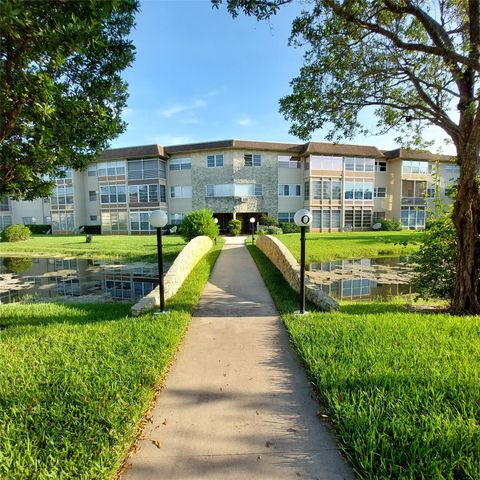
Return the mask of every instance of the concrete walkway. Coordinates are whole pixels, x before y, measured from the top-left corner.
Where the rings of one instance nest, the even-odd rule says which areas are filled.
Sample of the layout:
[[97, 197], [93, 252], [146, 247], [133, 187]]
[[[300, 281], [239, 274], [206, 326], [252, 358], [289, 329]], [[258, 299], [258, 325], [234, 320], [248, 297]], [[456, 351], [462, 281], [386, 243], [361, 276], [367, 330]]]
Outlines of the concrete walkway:
[[317, 416], [318, 404], [312, 398], [312, 392], [304, 371], [290, 345], [287, 333], [278, 317], [278, 313], [258, 271], [245, 246], [244, 238], [228, 238], [206, 286], [188, 332], [167, 379], [165, 388], [161, 393], [138, 449], [131, 459], [131, 465], [122, 476], [123, 480], [183, 480], [198, 479], [219, 480], [242, 479], [255, 480], [312, 479], [353, 479], [354, 475], [337, 451], [334, 438]]

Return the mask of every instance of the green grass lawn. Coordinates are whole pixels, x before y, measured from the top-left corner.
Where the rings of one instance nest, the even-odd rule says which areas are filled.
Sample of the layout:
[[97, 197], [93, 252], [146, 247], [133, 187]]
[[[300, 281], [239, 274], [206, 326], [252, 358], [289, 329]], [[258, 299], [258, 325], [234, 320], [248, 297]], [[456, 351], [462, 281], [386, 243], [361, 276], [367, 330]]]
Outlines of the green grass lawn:
[[[138, 432], [139, 424], [152, 401], [155, 390], [159, 387], [189, 322], [190, 317], [224, 242], [220, 242], [200, 261], [175, 297], [167, 302], [169, 313], [161, 316], [147, 315], [135, 318], [127, 317], [130, 305], [107, 304], [103, 305], [73, 305], [41, 304], [31, 305], [13, 304], [0, 306], [0, 479], [5, 480], [112, 479]], [[145, 243], [154, 239], [143, 237]]]
[[[338, 259], [364, 258], [382, 256], [393, 256], [414, 253], [419, 247], [414, 242], [419, 242], [422, 237], [422, 232], [408, 231], [389, 232], [385, 231], [378, 232], [368, 231], [369, 232], [312, 233], [306, 233], [306, 263], [328, 261]], [[282, 234], [275, 236], [283, 242], [298, 260], [300, 256], [300, 234]], [[401, 243], [413, 242], [405, 246]]]
[[[35, 235], [30, 240], [10, 243], [0, 241], [0, 255], [63, 257], [70, 256], [87, 258], [118, 259], [128, 261], [156, 261], [157, 242], [155, 235], [144, 235], [140, 236], [128, 235], [97, 235], [93, 237], [93, 243], [86, 244], [84, 235]], [[172, 262], [185, 245], [185, 241], [180, 236], [167, 235], [163, 237], [163, 246], [164, 258], [166, 262]]]
[[305, 365], [326, 415], [335, 428], [341, 447], [361, 479], [480, 479], [480, 317], [459, 317], [442, 314], [407, 313], [400, 298], [387, 302], [342, 302], [339, 313], [314, 312], [302, 317], [291, 314], [298, 308], [298, 295], [292, 291], [280, 273], [256, 247], [248, 246], [276, 303], [296, 349]]

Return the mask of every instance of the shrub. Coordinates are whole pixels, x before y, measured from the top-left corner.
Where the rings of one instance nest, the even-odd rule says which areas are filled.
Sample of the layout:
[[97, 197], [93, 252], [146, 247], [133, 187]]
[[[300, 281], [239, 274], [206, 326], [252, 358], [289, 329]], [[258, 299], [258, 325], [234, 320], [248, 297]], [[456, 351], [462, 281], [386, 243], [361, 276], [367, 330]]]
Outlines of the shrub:
[[260, 227], [260, 232], [262, 232], [262, 234], [266, 234], [270, 235], [281, 234], [283, 233], [282, 229], [280, 227], [272, 226], [262, 226], [264, 227]]
[[292, 222], [287, 222], [289, 223], [280, 223], [280, 228], [282, 229], [283, 233], [299, 233], [300, 231], [300, 227], [296, 225], [296, 224]]
[[412, 259], [414, 266], [414, 277], [411, 283], [420, 298], [428, 299], [431, 298], [438, 298], [452, 300], [453, 297], [457, 255], [457, 247], [456, 232], [451, 217], [451, 207], [448, 211], [442, 213], [430, 218], [429, 227], [425, 232], [419, 251], [413, 255]]
[[181, 236], [187, 241], [189, 241], [195, 237], [204, 235], [214, 239], [219, 235], [219, 228], [217, 224], [215, 224], [212, 211], [207, 209], [201, 209], [199, 210], [192, 211], [186, 214], [182, 222], [181, 229]]
[[228, 232], [232, 235], [239, 236], [242, 230], [242, 224], [241, 220], [235, 219], [233, 219], [228, 222], [227, 226]]
[[262, 215], [259, 220], [259, 224], [261, 225], [268, 226], [278, 226], [278, 220], [275, 218], [271, 216], [267, 215]]
[[381, 219], [379, 223], [382, 225], [380, 230], [389, 231], [399, 231], [403, 228], [401, 228], [401, 223], [399, 220], [393, 219]]
[[5, 257], [3, 260], [3, 264], [7, 271], [11, 273], [22, 273], [26, 271], [32, 267], [33, 262], [31, 258], [27, 257]]
[[101, 234], [101, 225], [85, 225], [83, 226], [84, 230], [84, 233], [87, 234]]
[[2, 241], [7, 242], [15, 242], [29, 239], [31, 236], [31, 231], [27, 226], [19, 224], [14, 224], [8, 226], [2, 231], [1, 236]]
[[43, 224], [36, 224], [34, 225], [29, 225], [27, 226], [30, 230], [32, 234], [46, 234], [52, 227], [51, 225]]

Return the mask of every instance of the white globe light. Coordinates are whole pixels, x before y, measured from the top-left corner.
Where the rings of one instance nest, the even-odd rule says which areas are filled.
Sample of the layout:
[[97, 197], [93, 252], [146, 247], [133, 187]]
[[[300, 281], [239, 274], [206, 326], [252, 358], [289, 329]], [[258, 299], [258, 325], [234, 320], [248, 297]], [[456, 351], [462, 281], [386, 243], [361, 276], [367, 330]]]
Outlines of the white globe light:
[[312, 216], [311, 212], [305, 209], [300, 209], [295, 213], [294, 217], [294, 221], [297, 226], [304, 227], [310, 226], [312, 222]]
[[251, 217], [250, 219], [250, 223], [255, 223], [256, 220], [255, 217]]
[[157, 228], [161, 228], [165, 226], [168, 222], [168, 218], [167, 213], [163, 210], [156, 210], [151, 213], [149, 217], [149, 221], [152, 226]]
[[218, 224], [218, 218], [214, 217], [214, 223], [217, 224]]

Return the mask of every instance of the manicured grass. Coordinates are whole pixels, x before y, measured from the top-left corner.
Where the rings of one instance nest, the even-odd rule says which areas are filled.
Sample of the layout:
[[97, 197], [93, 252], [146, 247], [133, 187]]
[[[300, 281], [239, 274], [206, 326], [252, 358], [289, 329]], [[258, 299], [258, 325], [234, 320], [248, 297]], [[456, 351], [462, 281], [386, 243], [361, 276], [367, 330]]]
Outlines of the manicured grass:
[[[366, 258], [370, 257], [403, 255], [415, 252], [419, 248], [414, 242], [420, 242], [423, 233], [412, 231], [386, 232], [369, 232], [311, 233], [306, 234], [306, 263], [328, 261], [338, 259]], [[300, 234], [282, 234], [275, 237], [281, 240], [298, 260], [300, 256]], [[407, 241], [412, 243], [404, 246]]]
[[167, 302], [169, 313], [161, 316], [147, 315], [136, 318], [128, 318], [129, 305], [80, 305], [70, 306], [53, 304], [33, 305], [15, 304], [0, 306], [0, 479], [5, 480], [110, 479], [118, 468], [137, 434], [140, 421], [151, 403], [154, 392], [160, 385], [184, 332], [223, 243], [219, 241], [216, 247], [201, 260], [175, 297]]
[[335, 428], [340, 444], [361, 479], [480, 479], [480, 317], [457, 317], [444, 314], [421, 314], [404, 311], [404, 302], [398, 298], [388, 302], [342, 302], [340, 312], [331, 314], [314, 312], [302, 317], [291, 314], [298, 306], [298, 295], [292, 291], [280, 273], [256, 247], [248, 246], [273, 297], [291, 337], [292, 342], [304, 363], [327, 416]]
[[[14, 243], [0, 242], [0, 255], [63, 257], [70, 256], [88, 258], [117, 259], [128, 261], [155, 261], [157, 249], [156, 236], [152, 235], [135, 236], [131, 235], [97, 235], [93, 237], [93, 243], [87, 244], [84, 235], [36, 235], [28, 240]], [[166, 262], [172, 262], [185, 245], [185, 241], [180, 236], [167, 235], [163, 237], [163, 246], [164, 258]]]

